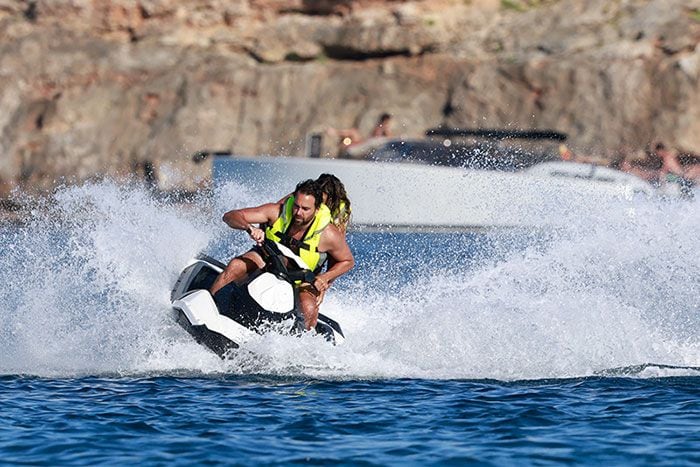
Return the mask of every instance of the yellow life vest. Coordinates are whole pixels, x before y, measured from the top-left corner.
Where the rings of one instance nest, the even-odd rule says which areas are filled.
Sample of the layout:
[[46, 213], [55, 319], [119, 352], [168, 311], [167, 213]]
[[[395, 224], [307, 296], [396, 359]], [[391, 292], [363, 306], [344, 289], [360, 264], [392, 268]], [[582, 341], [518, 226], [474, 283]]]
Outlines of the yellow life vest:
[[321, 268], [325, 260], [325, 253], [319, 253], [318, 248], [322, 232], [331, 222], [331, 214], [329, 209], [325, 204], [321, 204], [315, 215], [314, 219], [304, 235], [301, 241], [297, 241], [288, 236], [287, 232], [292, 223], [293, 215], [294, 196], [290, 196], [285, 201], [281, 209], [280, 215], [274, 223], [266, 229], [265, 236], [270, 240], [284, 244], [294, 250], [298, 250], [298, 254], [307, 265], [310, 270], [315, 271]]

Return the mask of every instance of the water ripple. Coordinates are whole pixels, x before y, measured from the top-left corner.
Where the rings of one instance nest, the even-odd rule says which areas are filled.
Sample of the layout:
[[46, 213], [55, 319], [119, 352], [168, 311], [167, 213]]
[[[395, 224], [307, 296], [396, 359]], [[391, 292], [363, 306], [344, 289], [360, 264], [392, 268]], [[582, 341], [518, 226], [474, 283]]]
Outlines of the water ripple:
[[97, 463], [184, 464], [197, 463], [280, 464], [311, 462], [380, 465], [404, 462], [423, 464], [494, 463], [530, 463], [539, 464], [576, 463], [674, 464], [700, 461], [700, 378], [692, 377], [654, 379], [602, 378], [505, 383], [476, 381], [394, 380], [333, 381], [323, 380], [280, 380], [250, 377], [192, 378], [169, 377], [106, 379], [97, 377], [59, 380], [7, 376], [0, 379], [1, 424], [0, 453], [5, 462], [83, 465]]

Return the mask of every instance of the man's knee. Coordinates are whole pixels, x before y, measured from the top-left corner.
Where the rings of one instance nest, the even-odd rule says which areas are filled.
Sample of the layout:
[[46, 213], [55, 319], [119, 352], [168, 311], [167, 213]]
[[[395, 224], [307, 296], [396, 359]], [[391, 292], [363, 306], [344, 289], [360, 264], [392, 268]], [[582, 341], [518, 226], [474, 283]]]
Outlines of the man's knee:
[[301, 310], [304, 316], [305, 325], [308, 330], [316, 326], [319, 309], [316, 295], [309, 291], [302, 290], [299, 295]]
[[242, 261], [245, 266], [245, 272], [249, 273], [264, 267], [265, 263], [260, 255], [255, 250], [250, 250], [243, 255], [237, 258]]
[[254, 257], [244, 255], [232, 259], [226, 267], [223, 273], [232, 280], [237, 280], [250, 273], [253, 272], [261, 267], [259, 263]]
[[246, 272], [246, 268], [245, 263], [238, 257], [231, 260], [223, 271], [223, 275], [230, 281], [240, 279]]
[[302, 308], [307, 312], [315, 314], [319, 313], [318, 312], [318, 306], [316, 297], [311, 294], [304, 293], [300, 296], [300, 300]]

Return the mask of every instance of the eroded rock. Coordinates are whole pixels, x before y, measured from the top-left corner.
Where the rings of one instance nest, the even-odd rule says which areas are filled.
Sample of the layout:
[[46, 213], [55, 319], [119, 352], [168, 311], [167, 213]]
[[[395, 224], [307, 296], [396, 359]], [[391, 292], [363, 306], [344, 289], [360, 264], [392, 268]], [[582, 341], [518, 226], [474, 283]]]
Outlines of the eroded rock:
[[[226, 149], [238, 154], [302, 154], [307, 134], [333, 127], [356, 127], [367, 134], [379, 114], [387, 110], [396, 116], [398, 133], [414, 137], [439, 124], [462, 127], [553, 128], [571, 134], [571, 144], [595, 153], [623, 145], [640, 149], [652, 139], [662, 139], [687, 151], [700, 152], [700, 97], [699, 74], [700, 0], [586, 1], [524, 2], [522, 11], [504, 8], [498, 0], [448, 1], [199, 0], [150, 0], [128, 1], [58, 0], [43, 2], [0, 0], [0, 64], [0, 177], [5, 193], [14, 186], [48, 188], [60, 178], [84, 179], [99, 174], [125, 176], [146, 166], [163, 167], [175, 185], [203, 178], [204, 166], [194, 166], [190, 156], [201, 149]], [[193, 176], [176, 178], [178, 169]]]

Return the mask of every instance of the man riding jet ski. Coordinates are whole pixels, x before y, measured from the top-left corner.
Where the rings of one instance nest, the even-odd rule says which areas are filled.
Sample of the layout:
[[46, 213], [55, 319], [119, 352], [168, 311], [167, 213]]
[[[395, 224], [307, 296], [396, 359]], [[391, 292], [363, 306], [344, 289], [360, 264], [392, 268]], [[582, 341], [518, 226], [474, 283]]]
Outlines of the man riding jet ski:
[[[182, 272], [171, 295], [174, 309], [178, 311], [181, 324], [201, 342], [223, 357], [229, 349], [237, 347], [271, 324], [294, 320], [293, 329], [314, 329], [332, 341], [343, 339], [342, 331], [336, 322], [318, 313], [318, 299], [333, 280], [350, 270], [354, 265], [354, 259], [343, 234], [332, 224], [329, 209], [321, 203], [322, 193], [314, 181], [308, 180], [297, 185], [293, 195], [277, 203], [227, 212], [222, 219], [233, 228], [246, 231], [257, 244], [253, 249], [234, 259], [226, 266], [208, 257], [199, 257]], [[269, 224], [265, 232], [251, 223]], [[327, 259], [331, 264], [327, 271], [319, 272]]]
[[[307, 331], [316, 326], [320, 296], [329, 288], [331, 282], [354, 267], [354, 259], [344, 235], [332, 222], [330, 210], [322, 201], [323, 195], [320, 187], [314, 180], [307, 180], [298, 184], [292, 196], [286, 198], [281, 202], [264, 204], [260, 206], [230, 211], [223, 215], [223, 220], [232, 228], [246, 231], [258, 246], [231, 261], [217, 278], [210, 289], [213, 296], [225, 285], [242, 278], [266, 266], [259, 247], [265, 238], [278, 242], [287, 247], [300, 257], [309, 269], [316, 274], [314, 280], [297, 282], [301, 309]], [[319, 272], [327, 260], [330, 267], [324, 272]], [[265, 231], [251, 224], [267, 224]]]
[[[202, 254], [190, 263], [182, 272], [171, 293], [171, 300], [179, 322], [200, 343], [205, 345], [224, 359], [231, 350], [243, 345], [258, 333], [274, 328], [284, 332], [303, 332], [304, 320], [300, 309], [298, 281], [313, 282], [314, 275], [297, 255], [283, 245], [266, 240], [260, 247], [266, 266], [251, 274], [242, 281], [229, 283], [212, 296], [208, 290], [225, 267], [223, 263]], [[343, 341], [344, 337], [339, 323], [319, 313], [315, 331], [334, 343]]]

